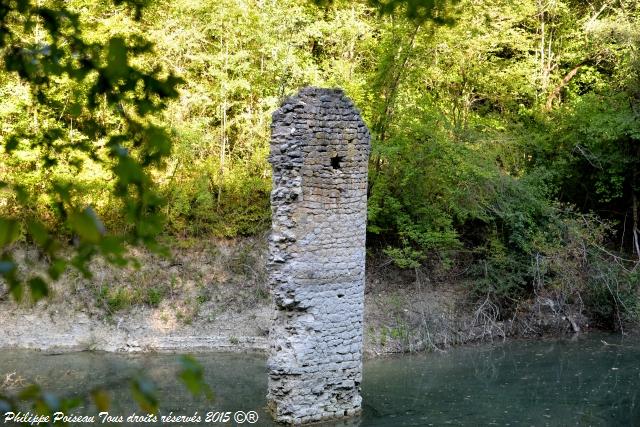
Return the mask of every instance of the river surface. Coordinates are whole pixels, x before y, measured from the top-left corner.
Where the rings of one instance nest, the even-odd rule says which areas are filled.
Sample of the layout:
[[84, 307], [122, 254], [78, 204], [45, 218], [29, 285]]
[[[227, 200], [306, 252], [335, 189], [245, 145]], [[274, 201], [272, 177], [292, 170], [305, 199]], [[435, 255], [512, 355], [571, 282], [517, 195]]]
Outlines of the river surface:
[[[365, 361], [362, 389], [364, 408], [361, 418], [323, 426], [403, 426], [478, 425], [523, 426], [640, 426], [640, 339], [611, 335], [592, 334], [571, 339], [536, 341], [511, 341], [463, 347], [435, 353], [408, 355]], [[143, 414], [133, 403], [128, 378], [140, 371], [156, 383], [162, 415], [193, 415], [197, 411], [203, 420], [201, 424], [173, 423], [164, 425], [238, 425], [232, 421], [225, 423], [205, 423], [206, 413], [231, 412], [231, 420], [237, 411], [255, 411], [258, 417], [257, 423], [241, 425], [273, 426], [265, 409], [267, 382], [264, 355], [211, 353], [195, 355], [205, 369], [206, 380], [216, 392], [213, 402], [191, 396], [176, 378], [179, 367], [176, 355], [159, 354], [129, 355], [90, 352], [54, 355], [18, 350], [0, 351], [0, 393], [15, 393], [21, 383], [38, 382], [43, 388], [62, 396], [86, 396], [95, 387], [105, 385], [111, 393], [110, 415]], [[74, 410], [73, 414], [94, 414], [100, 420], [93, 404], [88, 403]]]

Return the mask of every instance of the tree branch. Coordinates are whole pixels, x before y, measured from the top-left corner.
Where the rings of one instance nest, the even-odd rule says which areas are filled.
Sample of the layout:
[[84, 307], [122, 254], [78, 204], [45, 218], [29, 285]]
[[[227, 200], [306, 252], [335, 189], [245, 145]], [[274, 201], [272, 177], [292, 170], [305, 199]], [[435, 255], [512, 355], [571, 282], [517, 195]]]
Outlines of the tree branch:
[[559, 96], [561, 91], [571, 80], [577, 73], [581, 67], [586, 64], [583, 62], [574, 67], [574, 68], [567, 73], [560, 83], [560, 84], [555, 87], [553, 91], [548, 95], [547, 100], [545, 106], [545, 111], [550, 111], [552, 108], [554, 100]]

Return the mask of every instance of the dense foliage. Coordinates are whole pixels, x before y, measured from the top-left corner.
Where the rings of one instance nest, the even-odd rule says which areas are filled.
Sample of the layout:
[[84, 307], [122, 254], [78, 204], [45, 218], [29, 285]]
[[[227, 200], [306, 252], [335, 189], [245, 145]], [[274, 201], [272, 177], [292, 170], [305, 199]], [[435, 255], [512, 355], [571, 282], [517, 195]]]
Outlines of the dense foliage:
[[[50, 238], [79, 239], [84, 254], [100, 252], [118, 258], [123, 240], [113, 237], [133, 229], [134, 241], [151, 242], [164, 217], [163, 230], [170, 235], [235, 237], [263, 232], [269, 225], [270, 168], [267, 162], [270, 116], [283, 98], [305, 85], [342, 86], [360, 109], [373, 134], [369, 190], [369, 245], [372, 252], [392, 258], [400, 268], [428, 268], [435, 279], [464, 275], [473, 279], [475, 292], [501, 307], [502, 317], [515, 313], [521, 300], [546, 291], [560, 305], [577, 300], [607, 324], [618, 325], [638, 317], [638, 276], [636, 267], [640, 254], [640, 214], [638, 210], [640, 151], [640, 1], [634, 0], [417, 1], [371, 2], [277, 0], [161, 0], [150, 2], [141, 18], [131, 6], [77, 1], [65, 2], [65, 14], [50, 22], [48, 14], [58, 2], [42, 0], [27, 13], [12, 15], [3, 30], [0, 114], [3, 151], [0, 156], [2, 247], [19, 238], [34, 240], [46, 249]], [[0, 271], [11, 280], [15, 265], [5, 250]], [[53, 257], [51, 277], [55, 278], [65, 261]]]
[[[124, 243], [128, 241], [154, 246], [154, 237], [161, 229], [159, 210], [161, 197], [153, 187], [148, 168], [161, 164], [170, 151], [170, 139], [158, 117], [167, 100], [178, 95], [176, 87], [182, 80], [160, 68], [135, 63], [151, 51], [151, 44], [139, 34], [125, 35], [99, 27], [88, 32], [82, 11], [55, 3], [51, 4], [4, 1], [0, 8], [0, 45], [4, 70], [0, 82], [3, 94], [2, 113], [2, 138], [4, 151], [0, 165], [3, 215], [0, 221], [0, 247], [10, 244], [22, 234], [39, 246], [49, 258], [48, 276], [55, 281], [70, 263], [88, 276], [87, 262], [98, 252], [114, 263], [125, 264]], [[45, 277], [35, 272], [21, 273], [9, 250], [2, 252], [0, 271], [15, 298], [21, 298], [24, 275], [35, 300], [48, 293]], [[95, 211], [106, 205], [117, 208], [121, 218], [133, 228], [129, 234], [108, 234]], [[74, 233], [78, 241], [78, 248], [71, 260], [60, 255], [59, 234]], [[122, 13], [135, 19], [140, 18], [140, 8], [135, 4], [124, 4]]]

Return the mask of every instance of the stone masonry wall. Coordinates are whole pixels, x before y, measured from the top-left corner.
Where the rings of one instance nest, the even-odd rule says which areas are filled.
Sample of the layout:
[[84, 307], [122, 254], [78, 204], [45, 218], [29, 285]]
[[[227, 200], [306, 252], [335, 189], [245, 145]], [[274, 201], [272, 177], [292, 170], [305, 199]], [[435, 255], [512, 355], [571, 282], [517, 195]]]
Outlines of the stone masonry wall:
[[275, 308], [275, 315], [270, 334], [269, 382], [268, 401], [275, 418], [281, 422], [296, 424], [354, 415], [361, 411], [360, 385], [362, 377], [363, 313], [364, 290], [367, 172], [370, 143], [369, 132], [353, 104], [339, 89], [305, 88], [289, 99], [273, 114], [270, 162], [273, 168], [272, 213], [272, 233], [270, 239], [269, 277]]

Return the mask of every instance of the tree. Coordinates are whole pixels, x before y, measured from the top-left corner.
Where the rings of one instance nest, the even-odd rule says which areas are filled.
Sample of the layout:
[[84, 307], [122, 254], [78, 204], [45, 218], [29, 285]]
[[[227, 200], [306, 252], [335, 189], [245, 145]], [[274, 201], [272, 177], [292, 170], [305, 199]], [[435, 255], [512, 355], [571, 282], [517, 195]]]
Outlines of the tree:
[[[24, 283], [28, 284], [34, 301], [48, 294], [47, 280], [56, 280], [70, 264], [86, 275], [91, 275], [86, 263], [99, 253], [112, 263], [126, 264], [125, 244], [143, 244], [152, 249], [158, 249], [155, 238], [162, 225], [160, 211], [162, 201], [153, 184], [152, 171], [161, 166], [171, 150], [171, 141], [157, 118], [168, 100], [177, 96], [177, 87], [182, 81], [172, 73], [167, 74], [159, 67], [149, 69], [139, 65], [139, 59], [152, 51], [153, 45], [138, 34], [109, 34], [105, 40], [91, 40], [86, 34], [87, 23], [69, 6], [56, 3], [5, 0], [0, 5], [0, 46], [7, 79], [23, 92], [24, 103], [13, 106], [10, 116], [14, 118], [2, 133], [2, 183], [4, 207], [0, 221], [0, 272], [14, 297], [20, 300]], [[85, 193], [91, 190], [80, 178], [89, 168], [103, 179], [113, 180], [108, 189], [113, 197], [110, 202], [118, 206], [131, 227], [124, 233], [116, 233], [106, 229], [90, 202], [97, 202]], [[48, 256], [47, 277], [20, 271], [8, 248], [22, 233]], [[73, 233], [78, 242], [69, 260], [61, 254], [60, 229]], [[114, 5], [130, 9], [134, 20], [140, 19], [142, 3], [136, 0], [116, 1]], [[30, 171], [41, 169], [43, 181], [29, 181]]]
[[[6, 74], [1, 75], [24, 92], [25, 104], [12, 106], [9, 116], [19, 116], [2, 131], [2, 179], [0, 189], [5, 191], [4, 208], [0, 217], [0, 272], [15, 299], [21, 299], [24, 283], [28, 284], [34, 301], [48, 294], [47, 280], [57, 280], [69, 263], [89, 277], [88, 263], [97, 253], [119, 266], [127, 263], [125, 244], [142, 244], [154, 250], [160, 250], [155, 238], [161, 230], [161, 199], [153, 183], [153, 170], [162, 166], [171, 149], [170, 138], [158, 119], [168, 100], [177, 96], [177, 86], [183, 81], [159, 67], [149, 69], [138, 65], [140, 58], [152, 51], [152, 44], [138, 34], [111, 34], [103, 41], [93, 41], [85, 34], [86, 24], [69, 6], [58, 3], [3, 0], [0, 4], [0, 49]], [[114, 181], [109, 188], [131, 227], [121, 233], [109, 232], [81, 192], [88, 190], [78, 178], [89, 165]], [[11, 254], [11, 244], [23, 233], [47, 255], [49, 266], [46, 277], [21, 271]], [[37, 413], [51, 414], [56, 411], [68, 411], [80, 404], [84, 398], [58, 399], [33, 384], [22, 391], [16, 399], [30, 402]], [[203, 369], [192, 357], [182, 356], [180, 378], [194, 395], [213, 395], [203, 380]], [[158, 405], [153, 386], [141, 375], [131, 380], [132, 395], [144, 411], [156, 413]], [[70, 259], [64, 256], [58, 227], [64, 227], [78, 239]], [[115, 0], [115, 6], [122, 5], [129, 9], [134, 20], [140, 20], [143, 3], [138, 0]], [[27, 183], [21, 180], [32, 166], [44, 169], [45, 182]], [[107, 410], [109, 398], [105, 390], [97, 389], [90, 396], [100, 410]], [[17, 408], [17, 402], [12, 398], [0, 395], [0, 409], [3, 413]], [[50, 217], [37, 204], [44, 201], [51, 208]], [[27, 120], [21, 121], [20, 114], [27, 115]]]

